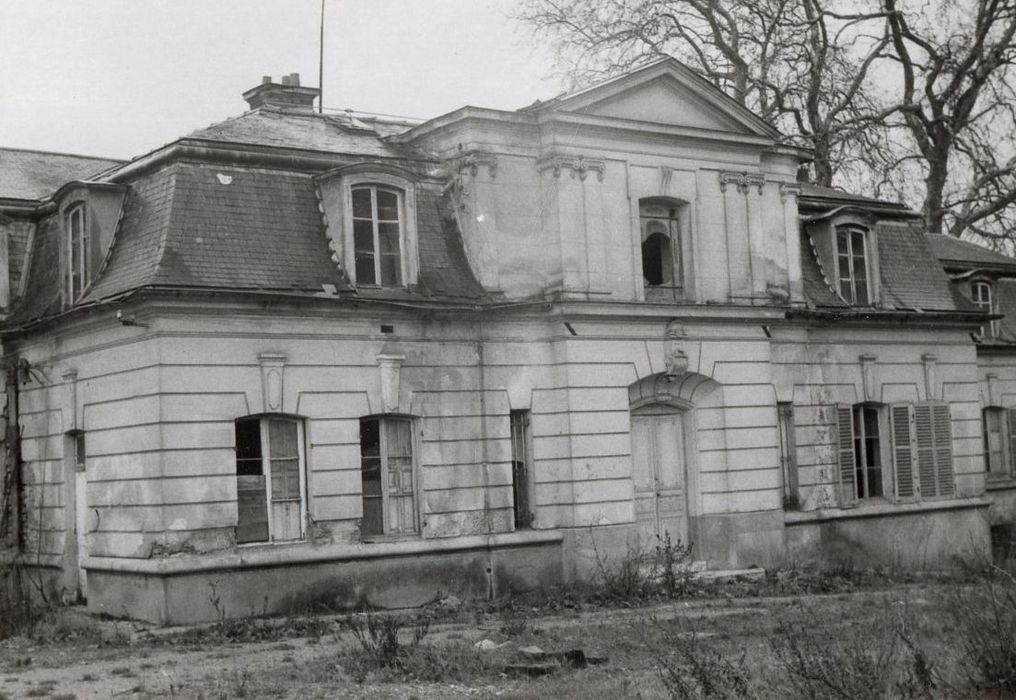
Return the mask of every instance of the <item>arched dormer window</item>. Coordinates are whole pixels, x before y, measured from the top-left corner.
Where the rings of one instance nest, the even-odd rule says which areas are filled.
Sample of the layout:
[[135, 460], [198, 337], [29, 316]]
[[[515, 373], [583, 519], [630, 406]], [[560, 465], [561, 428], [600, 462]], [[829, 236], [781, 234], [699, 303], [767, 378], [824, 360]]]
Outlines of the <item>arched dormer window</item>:
[[417, 248], [416, 204], [416, 184], [412, 173], [385, 163], [366, 162], [342, 167], [318, 176], [319, 190], [331, 240], [338, 261], [356, 287], [392, 288], [416, 285], [420, 265]]
[[66, 209], [64, 213], [65, 251], [66, 250], [65, 286], [67, 302], [72, 303], [78, 300], [91, 279], [91, 267], [86, 205], [84, 202], [78, 202]]
[[874, 306], [880, 303], [880, 279], [876, 220], [870, 212], [855, 206], [845, 206], [804, 220], [805, 229], [811, 242], [824, 276], [829, 285], [849, 306]]
[[647, 299], [667, 300], [680, 300], [684, 295], [682, 240], [680, 218], [680, 203], [666, 198], [647, 198], [639, 200], [642, 268]]

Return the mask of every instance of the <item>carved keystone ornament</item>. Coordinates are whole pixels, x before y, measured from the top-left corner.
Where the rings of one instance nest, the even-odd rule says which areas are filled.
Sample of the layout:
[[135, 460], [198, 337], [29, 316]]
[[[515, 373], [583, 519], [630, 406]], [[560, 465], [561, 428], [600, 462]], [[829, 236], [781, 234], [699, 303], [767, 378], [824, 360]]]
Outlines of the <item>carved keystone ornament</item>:
[[687, 354], [682, 348], [683, 342], [687, 337], [687, 333], [682, 324], [672, 320], [668, 325], [665, 331], [665, 376], [671, 381], [686, 373], [689, 366], [689, 360]]

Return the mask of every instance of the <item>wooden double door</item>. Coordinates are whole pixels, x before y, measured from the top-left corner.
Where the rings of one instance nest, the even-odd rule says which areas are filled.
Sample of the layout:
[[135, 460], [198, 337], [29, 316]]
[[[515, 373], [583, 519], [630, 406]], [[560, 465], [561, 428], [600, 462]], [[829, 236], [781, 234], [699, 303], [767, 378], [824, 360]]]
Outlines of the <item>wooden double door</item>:
[[668, 533], [672, 542], [688, 544], [687, 481], [687, 439], [686, 412], [673, 406], [657, 404], [633, 410], [631, 427], [635, 514], [643, 545], [652, 547]]

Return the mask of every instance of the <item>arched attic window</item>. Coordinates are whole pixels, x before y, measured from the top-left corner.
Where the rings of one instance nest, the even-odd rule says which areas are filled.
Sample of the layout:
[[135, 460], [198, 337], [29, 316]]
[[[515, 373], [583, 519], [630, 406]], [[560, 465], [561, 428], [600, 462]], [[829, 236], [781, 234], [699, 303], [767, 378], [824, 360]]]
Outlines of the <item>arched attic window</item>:
[[639, 212], [641, 235], [641, 253], [643, 277], [647, 299], [680, 299], [684, 296], [682, 242], [680, 219], [681, 203], [675, 199], [653, 197], [639, 200]]

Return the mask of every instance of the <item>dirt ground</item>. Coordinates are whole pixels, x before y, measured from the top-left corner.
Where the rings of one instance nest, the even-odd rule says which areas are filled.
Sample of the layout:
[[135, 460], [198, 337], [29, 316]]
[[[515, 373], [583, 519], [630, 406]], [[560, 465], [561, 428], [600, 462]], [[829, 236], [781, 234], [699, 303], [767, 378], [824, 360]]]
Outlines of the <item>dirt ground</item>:
[[[965, 583], [939, 582], [880, 585], [821, 594], [765, 595], [773, 591], [739, 587], [715, 590], [705, 597], [611, 606], [570, 601], [514, 606], [509, 614], [492, 607], [453, 606], [436, 617], [418, 648], [429, 653], [404, 672], [366, 669], [358, 641], [337, 615], [221, 623], [200, 628], [166, 629], [129, 622], [94, 619], [78, 608], [65, 608], [50, 616], [29, 635], [0, 641], [0, 700], [28, 697], [77, 698], [224, 698], [249, 697], [322, 698], [652, 698], [669, 696], [659, 670], [677, 639], [700, 640], [725, 658], [741, 659], [763, 683], [775, 663], [772, 639], [794, 623], [832, 636], [878, 622], [903, 610], [919, 622], [919, 634], [934, 658], [951, 645], [949, 620], [940, 613]], [[554, 653], [578, 649], [592, 663], [587, 665]], [[793, 692], [774, 679], [770, 689], [776, 698]], [[537, 654], [534, 646], [551, 655], [549, 659]]]

